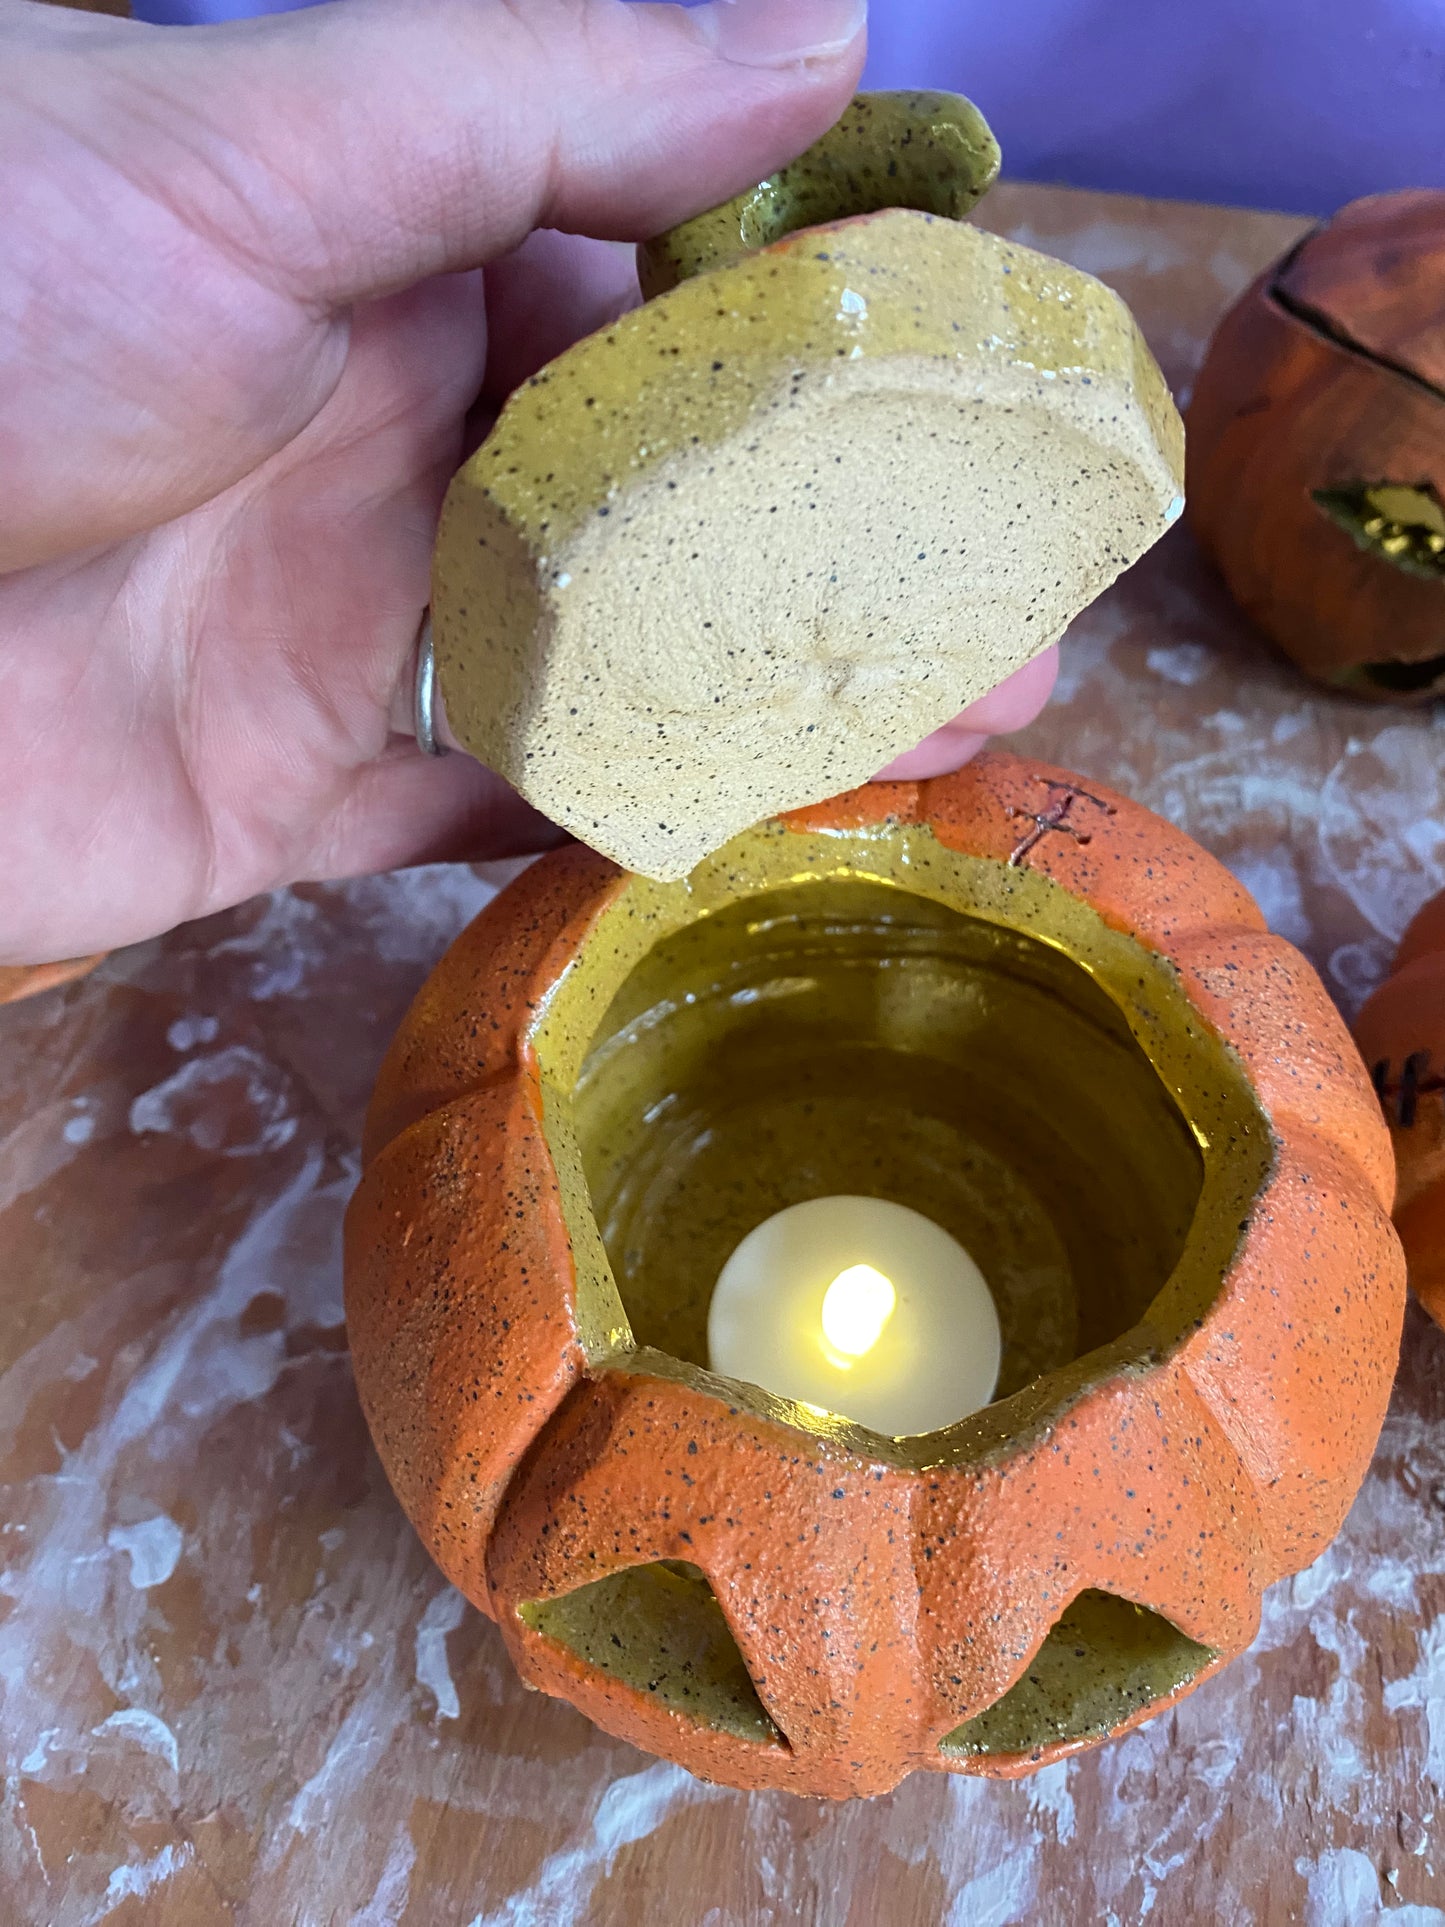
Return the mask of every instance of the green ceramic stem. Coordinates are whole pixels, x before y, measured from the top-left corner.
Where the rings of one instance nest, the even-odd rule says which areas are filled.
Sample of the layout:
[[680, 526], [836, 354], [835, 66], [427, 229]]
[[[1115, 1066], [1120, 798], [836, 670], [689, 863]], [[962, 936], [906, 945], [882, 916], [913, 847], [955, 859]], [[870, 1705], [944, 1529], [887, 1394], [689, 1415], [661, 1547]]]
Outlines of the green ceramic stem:
[[799, 229], [893, 208], [913, 209], [949, 219], [962, 220], [996, 179], [1000, 162], [999, 146], [980, 112], [962, 95], [937, 92], [883, 92], [857, 95], [838, 122], [798, 159], [723, 205], [674, 228], [638, 249], [639, 279], [648, 299], [689, 277], [775, 243]]

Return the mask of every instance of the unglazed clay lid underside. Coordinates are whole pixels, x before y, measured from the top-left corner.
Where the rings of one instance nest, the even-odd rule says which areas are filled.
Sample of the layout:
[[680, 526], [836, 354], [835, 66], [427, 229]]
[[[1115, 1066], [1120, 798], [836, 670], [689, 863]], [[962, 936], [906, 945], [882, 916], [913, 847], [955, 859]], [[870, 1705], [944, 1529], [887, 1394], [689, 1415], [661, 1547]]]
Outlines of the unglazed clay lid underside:
[[[991, 177], [997, 154], [976, 109], [948, 96], [863, 96], [825, 142], [761, 190], [654, 243], [644, 258], [644, 285], [676, 284], [565, 353], [511, 397], [492, 435], [451, 484], [434, 559], [433, 625], [448, 719], [465, 745], [568, 831], [636, 872], [674, 881], [755, 821], [858, 785], [1055, 640], [1073, 617], [1155, 540], [1182, 507], [1182, 428], [1160, 374], [1123, 302], [1090, 276], [957, 220]], [[821, 225], [816, 167], [856, 214]], [[797, 209], [816, 224], [787, 232]]]

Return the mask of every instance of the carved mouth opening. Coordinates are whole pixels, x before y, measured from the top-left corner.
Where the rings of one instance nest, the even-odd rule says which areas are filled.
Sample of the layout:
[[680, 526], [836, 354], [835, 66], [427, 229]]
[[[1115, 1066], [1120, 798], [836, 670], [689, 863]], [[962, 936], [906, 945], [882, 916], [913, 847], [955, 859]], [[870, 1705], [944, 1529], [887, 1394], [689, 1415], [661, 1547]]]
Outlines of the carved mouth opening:
[[1394, 694], [1424, 694], [1439, 691], [1445, 694], [1445, 653], [1419, 662], [1380, 662], [1363, 665], [1358, 673], [1360, 680]]
[[[522, 1622], [596, 1669], [658, 1702], [690, 1722], [760, 1745], [788, 1750], [788, 1741], [765, 1708], [716, 1596], [700, 1568], [681, 1561], [659, 1561], [625, 1569], [551, 1599], [527, 1601], [517, 1609]], [[984, 1755], [1033, 1762], [1061, 1743], [1085, 1743], [1105, 1737], [1134, 1715], [1176, 1695], [1216, 1661], [1217, 1651], [1188, 1637], [1166, 1618], [1117, 1595], [1089, 1589], [1076, 1597], [1053, 1626], [1022, 1676], [998, 1701], [945, 1735], [939, 1751], [953, 1761]]]

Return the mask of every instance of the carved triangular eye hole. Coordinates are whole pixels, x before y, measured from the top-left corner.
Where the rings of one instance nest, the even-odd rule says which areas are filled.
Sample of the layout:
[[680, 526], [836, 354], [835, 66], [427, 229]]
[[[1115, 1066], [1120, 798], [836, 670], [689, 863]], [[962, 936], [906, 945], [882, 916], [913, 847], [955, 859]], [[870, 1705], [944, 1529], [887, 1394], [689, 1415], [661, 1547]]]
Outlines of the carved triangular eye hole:
[[1109, 1593], [1093, 1590], [1079, 1594], [1047, 1635], [1025, 1674], [999, 1701], [949, 1733], [940, 1745], [943, 1754], [955, 1757], [982, 1755], [1034, 1757], [1058, 1742], [1099, 1739], [1143, 1707], [1168, 1698], [1200, 1672], [1216, 1657], [1213, 1649], [1193, 1641], [1163, 1617]]
[[1358, 547], [1401, 570], [1437, 582], [1445, 581], [1445, 508], [1431, 483], [1405, 484], [1383, 482], [1378, 484], [1311, 491], [1316, 506], [1349, 534]]
[[667, 1561], [629, 1568], [552, 1599], [525, 1602], [517, 1609], [524, 1623], [571, 1650], [583, 1661], [641, 1691], [653, 1694], [668, 1707], [701, 1725], [763, 1744], [787, 1745], [762, 1704], [713, 1591], [701, 1570], [685, 1562]]

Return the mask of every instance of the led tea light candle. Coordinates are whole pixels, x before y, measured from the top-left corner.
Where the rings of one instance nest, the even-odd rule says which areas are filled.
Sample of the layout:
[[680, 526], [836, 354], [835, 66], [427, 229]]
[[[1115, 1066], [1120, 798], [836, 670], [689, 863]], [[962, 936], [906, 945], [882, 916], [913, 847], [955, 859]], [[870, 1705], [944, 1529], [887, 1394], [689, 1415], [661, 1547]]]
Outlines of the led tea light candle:
[[990, 1402], [997, 1381], [1001, 1348], [998, 1316], [984, 1276], [963, 1246], [924, 1215], [891, 1201], [858, 1195], [812, 1199], [777, 1213], [745, 1236], [722, 1270], [709, 1310], [708, 1343], [712, 1370], [895, 1437], [920, 1434], [943, 1428]]

